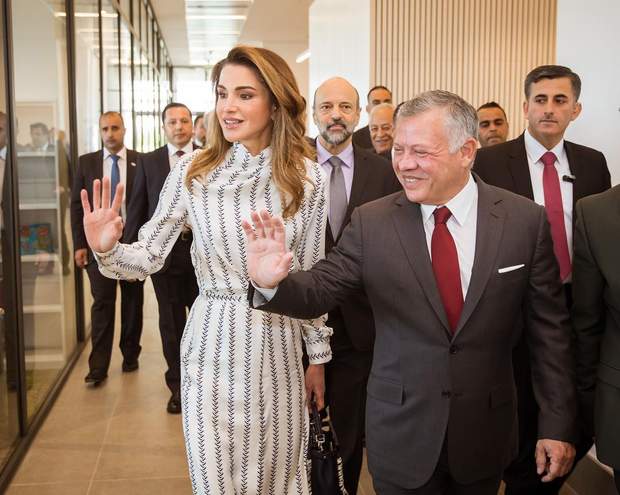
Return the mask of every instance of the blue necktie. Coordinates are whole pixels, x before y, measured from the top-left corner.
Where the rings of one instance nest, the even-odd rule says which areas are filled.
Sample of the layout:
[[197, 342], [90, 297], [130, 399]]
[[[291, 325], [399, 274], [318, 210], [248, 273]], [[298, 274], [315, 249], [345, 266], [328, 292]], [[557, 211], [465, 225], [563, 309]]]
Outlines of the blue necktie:
[[110, 157], [112, 161], [111, 176], [111, 201], [114, 199], [116, 188], [120, 181], [120, 172], [119, 168], [118, 163], [120, 156], [112, 154]]

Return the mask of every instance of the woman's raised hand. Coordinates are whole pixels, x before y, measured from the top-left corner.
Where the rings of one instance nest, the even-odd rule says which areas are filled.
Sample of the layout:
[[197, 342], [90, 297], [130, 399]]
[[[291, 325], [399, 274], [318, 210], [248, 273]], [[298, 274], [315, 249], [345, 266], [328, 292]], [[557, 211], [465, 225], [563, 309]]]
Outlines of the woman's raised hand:
[[88, 199], [88, 195], [85, 189], [81, 189], [81, 198], [84, 214], [83, 221], [86, 238], [91, 249], [96, 252], [106, 252], [113, 248], [122, 235], [123, 227], [123, 223], [120, 214], [124, 190], [123, 184], [118, 183], [112, 204], [110, 206], [110, 190], [111, 186], [109, 177], [103, 177], [103, 188], [99, 179], [93, 181], [93, 206], [91, 212], [91, 206]]
[[286, 249], [284, 223], [280, 218], [273, 217], [266, 211], [261, 211], [260, 215], [256, 212], [252, 212], [251, 216], [253, 225], [246, 221], [241, 222], [245, 232], [247, 245], [248, 267], [248, 272], [251, 279], [259, 288], [275, 288], [287, 275], [294, 255]]

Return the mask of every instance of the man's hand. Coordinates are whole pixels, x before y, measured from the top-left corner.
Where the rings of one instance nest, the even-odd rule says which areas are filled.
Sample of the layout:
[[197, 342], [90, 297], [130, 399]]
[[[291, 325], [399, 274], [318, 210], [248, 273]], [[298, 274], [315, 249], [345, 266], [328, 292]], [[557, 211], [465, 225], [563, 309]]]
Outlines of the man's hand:
[[101, 183], [98, 179], [93, 182], [93, 207], [92, 212], [86, 190], [82, 189], [81, 194], [81, 198], [84, 215], [83, 221], [86, 238], [89, 245], [93, 251], [102, 253], [111, 250], [122, 235], [123, 225], [120, 210], [122, 203], [124, 188], [123, 184], [118, 183], [112, 204], [110, 206], [110, 192], [111, 186], [109, 177], [103, 177], [103, 186], [101, 189]]
[[281, 219], [273, 217], [266, 211], [261, 211], [260, 215], [256, 212], [251, 213], [253, 225], [246, 221], [241, 222], [246, 236], [248, 265], [248, 273], [251, 279], [258, 287], [271, 289], [276, 287], [287, 275], [293, 256], [292, 252], [287, 252], [284, 226]]
[[87, 265], [88, 261], [88, 250], [85, 248], [80, 248], [82, 249], [77, 249], [74, 254], [75, 263], [79, 268], [83, 268]]
[[542, 478], [542, 482], [549, 482], [556, 478], [564, 476], [569, 472], [573, 464], [575, 456], [575, 449], [573, 445], [569, 443], [550, 439], [541, 439], [537, 441], [536, 450], [536, 457], [537, 473], [540, 475], [547, 473]]
[[308, 367], [305, 374], [305, 383], [308, 408], [313, 401], [314, 401], [318, 410], [322, 410], [325, 406], [324, 399], [325, 389], [324, 366], [323, 364], [315, 365], [310, 364]]

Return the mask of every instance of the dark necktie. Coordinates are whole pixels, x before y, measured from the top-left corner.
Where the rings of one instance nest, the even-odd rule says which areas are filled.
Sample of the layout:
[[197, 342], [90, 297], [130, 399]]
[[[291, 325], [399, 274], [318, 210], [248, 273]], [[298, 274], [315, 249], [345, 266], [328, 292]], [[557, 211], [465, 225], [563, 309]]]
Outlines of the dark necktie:
[[110, 157], [112, 161], [111, 174], [111, 201], [113, 200], [116, 192], [116, 188], [120, 181], [120, 171], [118, 163], [120, 157], [118, 155], [112, 154]]
[[328, 160], [332, 167], [330, 178], [330, 197], [329, 222], [334, 240], [337, 238], [344, 220], [348, 204], [346, 190], [344, 175], [342, 170], [343, 162], [338, 156], [333, 156]]
[[562, 199], [559, 178], [555, 165], [556, 157], [554, 153], [548, 151], [541, 156], [541, 160], [544, 165], [543, 174], [543, 186], [544, 192], [545, 208], [550, 225], [553, 242], [554, 252], [560, 268], [560, 274], [562, 282], [567, 279], [571, 271], [571, 263], [565, 227], [564, 215]]
[[456, 330], [460, 317], [463, 305], [463, 298], [457, 249], [453, 238], [446, 224], [451, 215], [450, 210], [446, 207], [439, 207], [433, 212], [435, 223], [431, 241], [431, 248], [432, 266], [439, 292], [448, 320], [452, 333]]

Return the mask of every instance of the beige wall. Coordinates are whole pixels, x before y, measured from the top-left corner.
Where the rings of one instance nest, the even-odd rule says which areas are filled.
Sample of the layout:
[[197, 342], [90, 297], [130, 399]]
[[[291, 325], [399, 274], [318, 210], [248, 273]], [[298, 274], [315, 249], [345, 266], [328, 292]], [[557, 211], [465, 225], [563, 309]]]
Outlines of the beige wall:
[[522, 112], [523, 80], [528, 71], [538, 65], [555, 62], [556, 42], [556, 0], [371, 0], [371, 21], [370, 76], [371, 84], [382, 84], [392, 88], [396, 102], [410, 98], [423, 91], [433, 89], [445, 89], [461, 95], [475, 107], [494, 99], [506, 109], [511, 128], [511, 138], [517, 135], [526, 127]]

